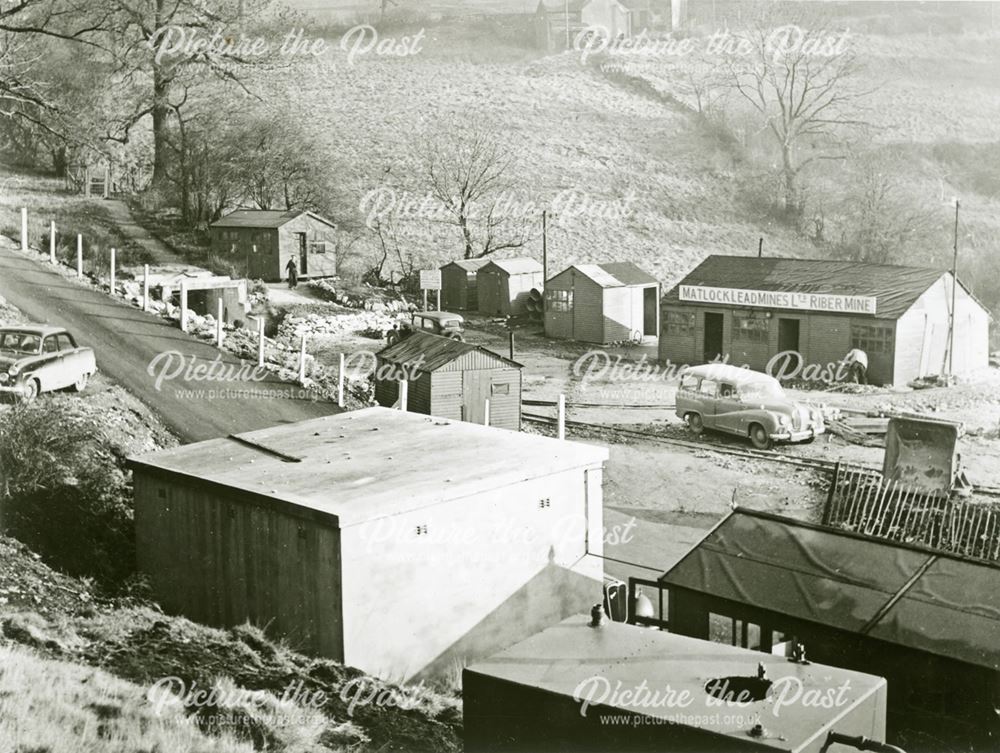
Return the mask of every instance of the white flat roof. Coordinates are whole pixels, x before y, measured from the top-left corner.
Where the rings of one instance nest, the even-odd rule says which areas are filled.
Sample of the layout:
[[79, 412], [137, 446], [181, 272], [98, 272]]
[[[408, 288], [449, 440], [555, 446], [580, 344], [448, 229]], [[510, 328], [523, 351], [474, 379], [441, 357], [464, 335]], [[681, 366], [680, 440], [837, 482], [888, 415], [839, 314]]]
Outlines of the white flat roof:
[[341, 527], [473, 495], [566, 470], [599, 466], [609, 457], [607, 448], [378, 407], [374, 407], [202, 442], [129, 459], [135, 469], [171, 474], [284, 503], [320, 514]]

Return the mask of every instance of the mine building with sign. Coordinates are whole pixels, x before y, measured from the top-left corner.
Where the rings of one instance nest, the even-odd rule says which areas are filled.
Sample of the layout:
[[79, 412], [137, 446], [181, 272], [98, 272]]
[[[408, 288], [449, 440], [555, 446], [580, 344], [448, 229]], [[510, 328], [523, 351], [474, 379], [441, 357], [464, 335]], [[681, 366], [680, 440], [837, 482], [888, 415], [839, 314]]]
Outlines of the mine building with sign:
[[[875, 384], [904, 385], [917, 378], [946, 374], [962, 375], [988, 366], [989, 312], [960, 281], [953, 291], [952, 273], [937, 269], [873, 264], [845, 261], [710, 255], [663, 297], [659, 359], [678, 365], [704, 363], [720, 359], [784, 378], [832, 381], [849, 351], [858, 348], [868, 357], [868, 380]], [[949, 352], [952, 292], [956, 309], [953, 352]]]

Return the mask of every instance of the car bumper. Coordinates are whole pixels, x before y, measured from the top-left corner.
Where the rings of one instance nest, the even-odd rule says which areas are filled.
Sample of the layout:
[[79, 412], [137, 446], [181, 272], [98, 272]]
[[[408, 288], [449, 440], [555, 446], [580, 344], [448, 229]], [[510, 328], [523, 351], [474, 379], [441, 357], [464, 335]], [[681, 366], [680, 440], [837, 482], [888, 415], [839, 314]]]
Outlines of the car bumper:
[[0, 384], [0, 395], [9, 395], [20, 396], [24, 394], [24, 385], [21, 383], [8, 383], [4, 384]]
[[826, 432], [824, 426], [812, 427], [797, 431], [785, 431], [769, 435], [774, 441], [799, 442], [814, 438]]

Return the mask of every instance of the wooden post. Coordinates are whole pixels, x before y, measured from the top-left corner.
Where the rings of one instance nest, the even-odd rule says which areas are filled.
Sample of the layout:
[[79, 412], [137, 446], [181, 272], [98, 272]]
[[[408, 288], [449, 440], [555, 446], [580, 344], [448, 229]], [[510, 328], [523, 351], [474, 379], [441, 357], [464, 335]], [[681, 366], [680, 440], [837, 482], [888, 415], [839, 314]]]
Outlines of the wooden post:
[[28, 211], [26, 207], [21, 208], [21, 249], [24, 253], [28, 251]]
[[144, 264], [143, 291], [143, 298], [142, 305], [143, 311], [149, 311], [149, 264]]
[[187, 323], [188, 295], [186, 281], [182, 279], [180, 290], [180, 304], [181, 308], [180, 317], [180, 323], [182, 331], [188, 332]]
[[217, 347], [221, 347], [223, 343], [224, 333], [223, 327], [224, 313], [224, 302], [221, 296], [218, 300], [216, 324], [216, 343]]
[[423, 289], [423, 311], [428, 311], [428, 293], [427, 289]]
[[306, 376], [306, 347], [307, 337], [304, 333], [301, 337], [299, 360], [299, 380], [300, 384], [304, 383]]
[[265, 361], [265, 323], [262, 315], [257, 321], [258, 325], [258, 367], [263, 369]]
[[83, 239], [81, 234], [78, 234], [77, 239], [77, 260], [76, 264], [77, 268], [77, 278], [82, 280], [83, 276]]
[[338, 406], [343, 408], [345, 404], [344, 396], [345, 386], [345, 354], [340, 352], [339, 359], [338, 386]]
[[509, 356], [510, 360], [514, 360], [515, 356], [514, 331], [510, 329], [509, 334]]
[[399, 405], [401, 411], [406, 411], [408, 403], [408, 381], [404, 379], [399, 381]]
[[484, 415], [484, 426], [491, 426], [490, 404], [490, 400], [485, 398]]
[[54, 220], [50, 222], [50, 263], [55, 264], [56, 262], [56, 225]]
[[558, 397], [558, 402], [557, 433], [558, 439], [563, 440], [565, 439], [565, 395], [561, 394]]
[[437, 311], [441, 311], [441, 290], [439, 287], [436, 292]]
[[111, 247], [110, 252], [110, 290], [113, 296], [115, 292], [116, 280], [116, 249]]

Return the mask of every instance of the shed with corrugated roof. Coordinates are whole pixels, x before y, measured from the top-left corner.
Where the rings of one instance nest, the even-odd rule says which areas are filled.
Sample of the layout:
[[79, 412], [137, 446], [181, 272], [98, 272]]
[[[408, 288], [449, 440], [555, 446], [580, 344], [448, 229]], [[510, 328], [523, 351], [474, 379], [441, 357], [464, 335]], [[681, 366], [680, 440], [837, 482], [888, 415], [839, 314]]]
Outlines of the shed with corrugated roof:
[[521, 364], [499, 355], [483, 347], [428, 333], [418, 331], [379, 352], [377, 358], [375, 397], [380, 406], [396, 406], [400, 399], [400, 381], [407, 381], [407, 411], [482, 424], [487, 422], [487, 400], [489, 404], [489, 424], [496, 427], [519, 430], [521, 421]]
[[442, 287], [441, 292], [443, 309], [450, 311], [478, 310], [477, 271], [488, 263], [488, 259], [462, 259], [451, 262], [440, 267]]
[[544, 274], [542, 265], [536, 260], [529, 258], [515, 258], [511, 259], [493, 259], [478, 270], [477, 275], [478, 300], [479, 312], [486, 315], [519, 316], [527, 313], [527, 304], [530, 299], [532, 289], [542, 291], [544, 283]]
[[659, 332], [659, 282], [631, 262], [614, 263], [574, 265], [548, 280], [545, 287], [545, 333], [549, 337], [603, 344], [625, 341], [640, 341], [647, 336], [656, 337]]
[[[660, 359], [680, 365], [722, 360], [783, 377], [826, 382], [843, 379], [845, 356], [854, 348], [865, 352], [868, 361], [867, 378], [871, 383], [904, 385], [918, 378], [950, 373], [965, 374], [988, 366], [990, 313], [960, 280], [957, 284], [949, 270], [835, 260], [746, 257], [710, 255], [663, 297]], [[955, 306], [953, 339], [950, 324], [953, 299]]]

